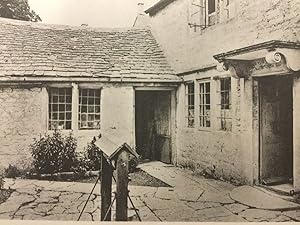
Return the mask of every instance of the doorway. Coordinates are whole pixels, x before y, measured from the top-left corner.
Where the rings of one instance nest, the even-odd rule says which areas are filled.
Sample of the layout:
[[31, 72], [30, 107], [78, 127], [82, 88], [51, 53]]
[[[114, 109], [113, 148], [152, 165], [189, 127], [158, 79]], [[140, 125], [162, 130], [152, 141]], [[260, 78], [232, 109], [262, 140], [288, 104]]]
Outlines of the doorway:
[[259, 79], [260, 111], [260, 165], [260, 183], [267, 185], [273, 185], [288, 184], [293, 182], [293, 96], [292, 81], [291, 77], [285, 76], [271, 76]]
[[171, 116], [171, 91], [135, 91], [135, 120], [136, 150], [139, 155], [144, 159], [157, 160], [161, 161], [165, 163], [171, 163], [172, 155], [172, 151], [171, 126], [170, 122]]

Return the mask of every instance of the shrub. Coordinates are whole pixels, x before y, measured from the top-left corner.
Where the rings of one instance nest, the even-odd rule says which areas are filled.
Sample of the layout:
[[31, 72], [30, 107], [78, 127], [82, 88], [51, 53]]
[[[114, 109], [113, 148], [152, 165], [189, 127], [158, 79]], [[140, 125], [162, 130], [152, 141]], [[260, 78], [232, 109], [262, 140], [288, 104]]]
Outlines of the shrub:
[[137, 171], [137, 167], [139, 163], [139, 158], [138, 158], [131, 156], [130, 155], [128, 166], [129, 173], [133, 173], [133, 172]]
[[9, 164], [9, 166], [5, 169], [4, 174], [5, 177], [10, 178], [14, 178], [18, 177], [22, 174], [20, 170], [16, 167], [18, 166], [16, 166]]
[[84, 160], [88, 170], [101, 170], [101, 154], [99, 149], [95, 144], [91, 143], [89, 143], [87, 147], [87, 148]]
[[30, 145], [30, 149], [33, 160], [33, 164], [34, 168], [37, 173], [50, 173], [50, 174], [58, 172], [66, 172], [73, 171], [75, 166], [77, 162], [76, 152], [77, 144], [77, 140], [73, 137], [71, 133], [67, 136], [63, 136], [59, 131], [55, 130], [52, 135], [46, 135], [34, 140], [33, 144]]
[[0, 172], [0, 190], [4, 188], [4, 185], [5, 181], [4, 180], [4, 176], [2, 172]]

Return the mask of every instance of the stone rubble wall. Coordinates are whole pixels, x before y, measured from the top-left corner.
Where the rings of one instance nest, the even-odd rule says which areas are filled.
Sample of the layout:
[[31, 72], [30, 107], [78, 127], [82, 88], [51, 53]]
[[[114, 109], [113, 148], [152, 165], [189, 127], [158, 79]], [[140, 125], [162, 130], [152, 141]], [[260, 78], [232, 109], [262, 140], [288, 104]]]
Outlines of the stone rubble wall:
[[0, 131], [0, 166], [4, 167], [11, 163], [15, 163], [28, 155], [28, 145], [33, 142], [33, 138], [37, 137], [44, 132], [44, 129], [42, 121], [42, 105], [44, 104], [42, 101], [42, 89], [40, 88], [25, 89], [21, 88], [10, 88], [0, 88], [0, 118], [1, 122]]
[[[0, 118], [1, 122], [0, 131], [0, 167], [5, 168], [10, 164], [22, 166], [21, 163], [30, 163], [30, 157], [29, 146], [33, 141], [34, 138], [39, 138], [39, 136], [52, 132], [47, 130], [47, 94], [46, 89], [42, 88], [30, 88], [32, 89], [7, 87], [0, 89]], [[133, 88], [129, 86], [125, 87], [109, 85], [103, 88], [101, 94], [101, 130], [76, 130], [70, 131], [66, 130], [61, 132], [66, 135], [72, 132], [78, 143], [77, 151], [84, 151], [88, 143], [92, 141], [93, 137], [97, 136], [101, 133], [109, 138], [116, 140], [120, 140], [127, 143], [132, 146], [134, 145], [134, 127], [133, 118], [134, 114], [133, 103]]]

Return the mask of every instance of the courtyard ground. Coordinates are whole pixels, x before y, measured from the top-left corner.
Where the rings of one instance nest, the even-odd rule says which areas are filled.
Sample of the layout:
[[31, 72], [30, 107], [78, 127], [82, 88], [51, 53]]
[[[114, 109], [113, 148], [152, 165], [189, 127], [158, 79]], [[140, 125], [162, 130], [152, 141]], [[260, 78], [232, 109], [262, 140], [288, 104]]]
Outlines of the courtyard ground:
[[[289, 221], [300, 221], [300, 205], [291, 201], [289, 197], [283, 198], [277, 195], [258, 188], [247, 186], [243, 186], [237, 187], [228, 183], [224, 182], [197, 176], [193, 176], [191, 172], [183, 169], [157, 162], [151, 162], [140, 165], [140, 168], [155, 177], [170, 185], [172, 187], [162, 187], [130, 186], [130, 195], [135, 205], [139, 210], [142, 221], [200, 221], [204, 222], [219, 221], [225, 222], [270, 221], [274, 222]], [[10, 188], [15, 190], [5, 203], [0, 204], [0, 219], [41, 220], [71, 220], [76, 221], [93, 186], [91, 183], [46, 181], [19, 179], [6, 179], [5, 188]], [[81, 221], [95, 221], [100, 220], [100, 188], [98, 185], [81, 218]], [[130, 210], [129, 215], [134, 215], [133, 210]]]

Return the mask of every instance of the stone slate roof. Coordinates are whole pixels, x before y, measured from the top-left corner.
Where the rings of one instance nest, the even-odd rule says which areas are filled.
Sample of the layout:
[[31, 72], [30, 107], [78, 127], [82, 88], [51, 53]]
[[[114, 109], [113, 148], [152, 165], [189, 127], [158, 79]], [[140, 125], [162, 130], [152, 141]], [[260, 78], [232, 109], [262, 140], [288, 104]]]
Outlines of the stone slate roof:
[[76, 27], [57, 25], [52, 25], [27, 22], [4, 19], [0, 19], [0, 76], [1, 80], [8, 78], [33, 78], [37, 79], [52, 78], [90, 78], [94, 77], [103, 78], [117, 78], [131, 80], [151, 81], [155, 80], [160, 81], [178, 81], [180, 80], [168, 64], [163, 52], [154, 38], [150, 30], [133, 28], [123, 29], [104, 29], [84, 27]]

